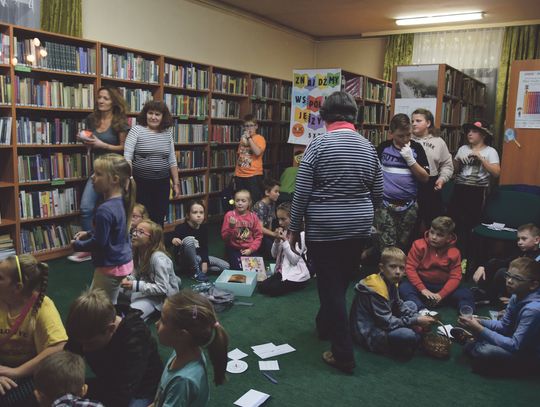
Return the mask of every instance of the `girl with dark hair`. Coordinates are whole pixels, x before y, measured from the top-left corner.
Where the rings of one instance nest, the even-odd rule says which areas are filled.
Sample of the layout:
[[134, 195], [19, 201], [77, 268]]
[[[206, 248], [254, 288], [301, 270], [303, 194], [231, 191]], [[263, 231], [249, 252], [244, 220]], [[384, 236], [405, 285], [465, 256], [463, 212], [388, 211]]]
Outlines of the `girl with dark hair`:
[[163, 225], [168, 206], [170, 189], [170, 178], [172, 178], [174, 193], [177, 199], [180, 195], [180, 189], [178, 169], [172, 136], [172, 117], [166, 104], [161, 101], [148, 101], [137, 118], [139, 124], [132, 127], [127, 137], [123, 156], [132, 164], [134, 177], [137, 184], [137, 201], [146, 207], [152, 220], [159, 225]]

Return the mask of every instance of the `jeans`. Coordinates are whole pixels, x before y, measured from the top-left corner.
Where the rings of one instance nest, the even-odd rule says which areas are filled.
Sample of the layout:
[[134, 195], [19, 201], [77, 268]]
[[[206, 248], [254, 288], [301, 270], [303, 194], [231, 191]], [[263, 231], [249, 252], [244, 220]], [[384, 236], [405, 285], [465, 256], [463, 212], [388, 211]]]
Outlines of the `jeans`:
[[148, 407], [153, 401], [153, 399], [149, 399], [148, 398], [144, 399], [134, 399], [130, 400], [128, 407]]
[[472, 367], [474, 372], [491, 376], [520, 376], [540, 372], [540, 362], [529, 353], [517, 354], [512, 353], [498, 346], [493, 345], [483, 341], [468, 342], [464, 347], [464, 352], [472, 358]]
[[[193, 236], [187, 236], [182, 240], [182, 244], [178, 248], [177, 261], [179, 265], [179, 269], [184, 273], [194, 275], [201, 272], [201, 265], [202, 261], [201, 257], [197, 255], [196, 240]], [[229, 268], [229, 263], [219, 258], [213, 256], [209, 256], [208, 271], [211, 272], [220, 274], [224, 270]]]
[[402, 327], [388, 332], [387, 336], [388, 344], [388, 348], [391, 353], [397, 355], [404, 354], [408, 354], [417, 347], [421, 340], [421, 336], [410, 328]]
[[[440, 305], [448, 302], [455, 306], [459, 310], [463, 305], [467, 305], [475, 309], [474, 297], [471, 291], [467, 287], [459, 286], [457, 288], [438, 304]], [[425, 297], [407, 280], [403, 280], [399, 286], [399, 292], [403, 301], [413, 301], [419, 309], [426, 308]], [[436, 293], [441, 290], [444, 284], [434, 284], [424, 283], [425, 287], [432, 292]]]
[[94, 214], [94, 210], [100, 196], [95, 190], [92, 183], [91, 179], [89, 178], [86, 183], [83, 192], [81, 199], [80, 205], [81, 217], [81, 225], [83, 231], [87, 231], [92, 230], [92, 222]]

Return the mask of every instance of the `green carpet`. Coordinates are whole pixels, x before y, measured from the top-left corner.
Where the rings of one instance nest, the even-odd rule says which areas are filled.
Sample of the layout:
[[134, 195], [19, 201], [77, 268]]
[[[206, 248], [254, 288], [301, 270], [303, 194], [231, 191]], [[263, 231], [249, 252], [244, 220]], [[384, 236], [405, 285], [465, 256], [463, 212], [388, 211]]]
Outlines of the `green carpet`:
[[[313, 281], [306, 290], [278, 298], [267, 298], [256, 293], [250, 298], [243, 297], [239, 300], [253, 303], [252, 307], [236, 305], [219, 315], [222, 325], [228, 330], [230, 337], [230, 350], [237, 347], [249, 355], [245, 360], [250, 366], [245, 373], [237, 375], [229, 374], [226, 385], [211, 388], [211, 406], [230, 406], [238, 398], [251, 388], [267, 393], [272, 396], [264, 406], [330, 406], [337, 407], [365, 405], [372, 406], [404, 405], [408, 403], [428, 407], [457, 405], [480, 406], [532, 406], [538, 402], [538, 379], [487, 379], [471, 373], [458, 345], [453, 345], [452, 356], [448, 361], [436, 360], [420, 354], [408, 362], [397, 362], [385, 357], [372, 354], [357, 348], [356, 353], [357, 367], [354, 376], [347, 376], [325, 365], [321, 359], [322, 352], [329, 349], [329, 343], [317, 340], [314, 329], [314, 319], [318, 306], [316, 285]], [[93, 270], [90, 263], [74, 264], [64, 259], [50, 261], [49, 294], [55, 302], [64, 319], [71, 301], [90, 283]], [[249, 346], [271, 342], [275, 344], [290, 343], [297, 351], [276, 358], [279, 362], [280, 370], [271, 374], [278, 380], [278, 384], [272, 384], [259, 372], [258, 359]], [[223, 247], [216, 229], [211, 234], [211, 254], [223, 256]], [[455, 311], [444, 308], [441, 313], [445, 323], [455, 323]], [[160, 354], [164, 360], [169, 356], [170, 349], [160, 347]], [[184, 279], [184, 287], [191, 287], [192, 281]], [[351, 285], [349, 302], [353, 298]], [[480, 311], [487, 316], [487, 308]]]

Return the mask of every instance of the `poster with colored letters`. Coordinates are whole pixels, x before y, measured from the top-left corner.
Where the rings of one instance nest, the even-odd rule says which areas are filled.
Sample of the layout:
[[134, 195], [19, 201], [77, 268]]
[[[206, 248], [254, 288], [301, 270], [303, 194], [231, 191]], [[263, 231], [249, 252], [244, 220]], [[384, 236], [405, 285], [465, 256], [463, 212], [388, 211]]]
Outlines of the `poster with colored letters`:
[[341, 89], [341, 69], [320, 69], [316, 70], [293, 70], [293, 82], [291, 106], [291, 116], [290, 129], [288, 143], [294, 144], [307, 145], [317, 136], [325, 133], [325, 126], [319, 111], [326, 97], [332, 93]]
[[540, 71], [521, 71], [520, 73], [517, 94], [515, 117], [515, 128], [540, 128]]

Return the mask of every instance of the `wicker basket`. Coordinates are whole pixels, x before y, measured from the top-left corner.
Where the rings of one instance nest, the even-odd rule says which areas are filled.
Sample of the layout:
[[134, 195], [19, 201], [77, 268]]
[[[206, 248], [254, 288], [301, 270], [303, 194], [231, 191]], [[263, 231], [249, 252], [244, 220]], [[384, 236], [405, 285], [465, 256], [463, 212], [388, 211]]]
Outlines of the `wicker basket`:
[[435, 358], [441, 359], [445, 359], [449, 358], [452, 343], [449, 334], [444, 326], [440, 321], [436, 321], [438, 325], [442, 326], [447, 336], [440, 335], [435, 332], [429, 332], [424, 335], [422, 341], [423, 347], [426, 353], [431, 356]]

